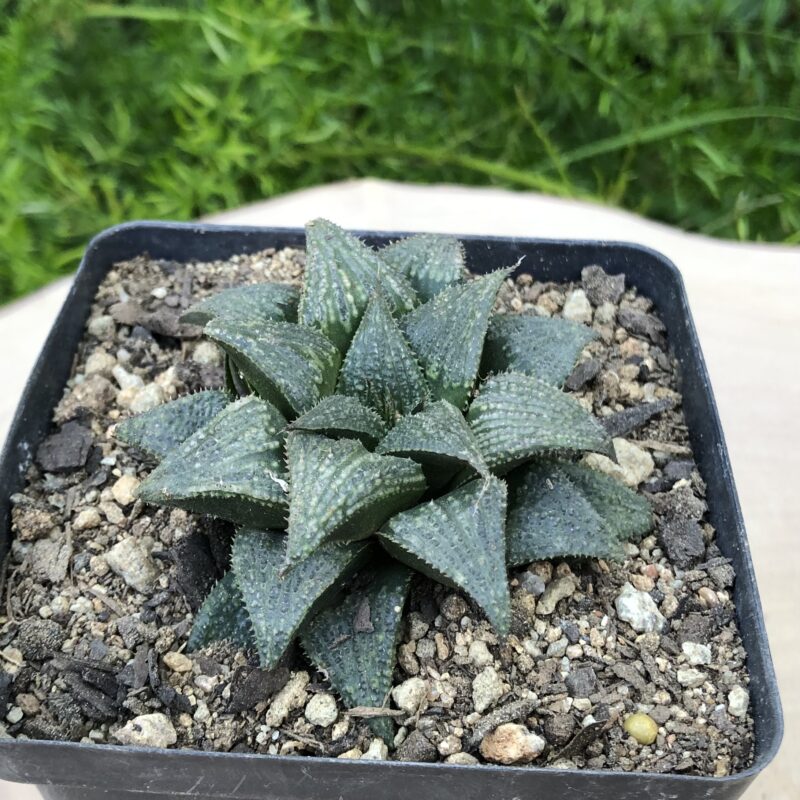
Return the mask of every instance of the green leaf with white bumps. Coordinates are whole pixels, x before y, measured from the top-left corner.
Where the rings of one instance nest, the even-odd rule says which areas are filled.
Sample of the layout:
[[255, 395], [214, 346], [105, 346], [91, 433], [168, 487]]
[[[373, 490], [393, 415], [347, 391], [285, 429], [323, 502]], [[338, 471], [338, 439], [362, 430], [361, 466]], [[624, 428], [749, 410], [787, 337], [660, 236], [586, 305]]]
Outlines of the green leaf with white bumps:
[[220, 345], [230, 356], [247, 382], [259, 396], [275, 405], [286, 416], [298, 415], [311, 408], [323, 397], [333, 392], [340, 363], [340, 355], [335, 346], [317, 331], [292, 323], [266, 321], [259, 323], [218, 317], [205, 327], [206, 334]]
[[349, 578], [364, 560], [370, 545], [363, 543], [345, 545], [331, 544], [323, 545], [310, 557], [283, 576], [280, 570], [284, 567], [286, 535], [270, 531], [241, 530], [235, 538], [232, 549], [232, 569], [251, 620], [254, 640], [260, 657], [261, 666], [267, 669], [274, 668], [295, 636], [300, 626], [347, 584]]
[[386, 429], [385, 423], [375, 411], [362, 405], [356, 398], [344, 395], [335, 395], [324, 398], [313, 408], [289, 424], [289, 429], [323, 434], [335, 438], [357, 438], [366, 446], [371, 448], [384, 436]]
[[192, 652], [216, 641], [228, 640], [244, 648], [250, 648], [255, 646], [250, 618], [245, 606], [240, 590], [235, 581], [233, 572], [229, 571], [212, 589], [196, 615], [186, 648]]
[[[365, 586], [359, 586], [338, 605], [325, 610], [309, 623], [301, 634], [301, 642], [310, 659], [327, 673], [332, 686], [347, 706], [383, 707], [392, 686], [392, 678], [401, 627], [402, 615], [410, 581], [410, 571], [396, 563], [389, 563], [367, 573], [364, 577]], [[391, 745], [394, 726], [389, 719], [379, 718], [369, 722], [373, 730]]]
[[365, 405], [373, 409], [388, 423], [393, 424], [397, 416], [410, 413], [421, 406], [426, 397], [426, 385], [415, 357], [383, 299], [378, 295], [373, 295], [368, 305], [343, 362], [337, 388], [338, 393], [355, 397]]
[[267, 320], [282, 321], [295, 321], [297, 316], [297, 307], [299, 299], [299, 290], [293, 286], [277, 283], [266, 283], [236, 287], [221, 291], [196, 304], [181, 316], [180, 322], [198, 325], [205, 325], [214, 318], [220, 317], [230, 320], [261, 322]]
[[649, 532], [652, 526], [652, 508], [647, 499], [606, 474], [580, 463], [560, 462], [560, 468], [578, 488], [604, 520], [620, 541], [639, 539]]
[[330, 222], [318, 218], [306, 226], [306, 265], [305, 282], [299, 305], [299, 320], [305, 325], [318, 328], [342, 351], [346, 349], [373, 293], [379, 289], [386, 298], [393, 313], [402, 314], [412, 309], [418, 302], [415, 291], [404, 277], [356, 237]]
[[379, 537], [388, 551], [399, 560], [441, 582], [462, 589], [481, 606], [498, 632], [507, 634], [510, 617], [510, 603], [506, 572], [506, 540], [505, 535], [506, 487], [504, 482], [494, 477], [486, 479], [476, 479], [441, 497], [396, 515], [379, 532]]
[[407, 278], [423, 302], [428, 301], [448, 286], [460, 282], [465, 276], [463, 245], [454, 237], [431, 234], [421, 234], [396, 241], [378, 251], [381, 257]]
[[474, 436], [463, 415], [451, 403], [441, 400], [428, 406], [419, 413], [402, 418], [377, 446], [376, 452], [408, 457], [424, 465], [456, 469], [468, 465], [481, 475], [488, 475], [488, 470]]
[[578, 357], [585, 346], [598, 336], [591, 328], [568, 320], [519, 314], [493, 315], [490, 321], [485, 344], [482, 365], [483, 373], [513, 371], [527, 374], [554, 385], [561, 386], [572, 371]]
[[137, 416], [128, 419], [116, 426], [116, 437], [127, 444], [132, 445], [158, 459], [163, 458], [222, 411], [229, 402], [229, 397], [222, 391], [210, 390], [188, 395], [156, 407]]
[[500, 270], [468, 282], [447, 287], [441, 293], [403, 318], [403, 329], [422, 367], [424, 376], [431, 389], [432, 400], [445, 399], [461, 410], [465, 407], [477, 375], [489, 317], [499, 289], [511, 270]]
[[308, 557], [323, 542], [329, 540], [344, 541], [362, 539], [370, 535], [394, 513], [411, 505], [424, 493], [426, 486], [421, 467], [412, 460], [370, 453], [359, 441], [347, 439], [333, 440], [309, 433], [293, 432], [287, 436], [287, 458], [291, 482], [291, 498], [288, 529], [287, 562], [294, 564]]
[[555, 453], [567, 454], [591, 451], [607, 454], [611, 452], [611, 440], [600, 423], [574, 399], [558, 389], [536, 378], [518, 373], [506, 373], [488, 378], [469, 409], [468, 418], [484, 458], [492, 470], [503, 472], [536, 456]]
[[248, 397], [231, 404], [177, 448], [171, 451], [139, 487], [139, 497], [148, 503], [178, 507], [201, 514], [211, 514], [240, 524], [269, 527], [286, 527], [287, 488], [282, 457], [282, 444], [285, 419], [272, 405], [255, 397]]
[[578, 556], [606, 558], [620, 557], [622, 551], [616, 533], [606, 522], [587, 497], [562, 468], [558, 462], [545, 461], [528, 465], [512, 481], [506, 529], [509, 565], [516, 566], [537, 560]]

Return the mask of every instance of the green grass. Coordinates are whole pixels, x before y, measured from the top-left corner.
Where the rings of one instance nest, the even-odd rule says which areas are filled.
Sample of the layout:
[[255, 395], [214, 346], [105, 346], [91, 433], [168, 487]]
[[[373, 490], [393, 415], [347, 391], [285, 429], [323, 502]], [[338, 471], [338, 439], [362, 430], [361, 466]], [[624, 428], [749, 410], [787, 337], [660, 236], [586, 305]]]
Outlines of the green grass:
[[723, 237], [800, 242], [800, 37], [800, 9], [790, 0], [663, 0], [659, 3], [596, 0], [496, 2], [492, 0], [317, 0], [219, 0], [213, 3], [89, 3], [78, 0], [5, 0], [0, 17], [0, 303], [73, 269], [89, 236], [112, 223], [141, 217], [183, 219], [325, 181], [369, 174], [410, 181], [500, 185], [603, 200], [688, 229]]

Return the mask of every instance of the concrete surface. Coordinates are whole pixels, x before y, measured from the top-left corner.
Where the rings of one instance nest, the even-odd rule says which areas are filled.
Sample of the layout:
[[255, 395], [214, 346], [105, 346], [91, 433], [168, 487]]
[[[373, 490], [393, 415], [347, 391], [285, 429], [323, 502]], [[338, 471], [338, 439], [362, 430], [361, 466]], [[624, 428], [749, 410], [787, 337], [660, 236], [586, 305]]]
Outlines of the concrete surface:
[[[635, 241], [661, 251], [675, 262], [683, 274], [720, 410], [747, 525], [783, 700], [786, 723], [785, 743], [776, 761], [756, 780], [744, 797], [748, 800], [793, 800], [800, 797], [800, 639], [798, 596], [793, 590], [800, 568], [796, 531], [800, 472], [800, 248], [724, 242], [685, 233], [618, 210], [584, 203], [498, 189], [408, 185], [365, 179], [311, 189], [207, 218], [210, 223], [297, 226], [318, 215], [352, 228]], [[0, 398], [0, 435], [2, 439], [28, 372], [69, 284], [61, 281], [0, 312], [0, 370], [7, 388]], [[2, 800], [32, 800], [39, 795], [29, 788], [0, 783]]]

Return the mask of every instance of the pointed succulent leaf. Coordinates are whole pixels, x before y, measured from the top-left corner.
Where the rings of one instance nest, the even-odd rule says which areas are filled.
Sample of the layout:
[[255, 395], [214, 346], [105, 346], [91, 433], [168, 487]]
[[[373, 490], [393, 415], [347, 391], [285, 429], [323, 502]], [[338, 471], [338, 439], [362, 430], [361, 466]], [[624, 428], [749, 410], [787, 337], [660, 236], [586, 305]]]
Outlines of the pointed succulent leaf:
[[490, 313], [499, 289], [510, 270], [500, 270], [465, 283], [447, 287], [439, 294], [403, 318], [402, 322], [405, 333], [419, 359], [434, 400], [445, 399], [461, 410], [465, 407], [477, 375]]
[[461, 413], [451, 404], [444, 399], [430, 405], [418, 413], [402, 418], [377, 446], [376, 452], [408, 457], [422, 464], [455, 468], [468, 466], [486, 477], [488, 470], [472, 431]]
[[240, 591], [235, 581], [233, 572], [229, 571], [212, 589], [196, 615], [188, 641], [187, 647], [190, 652], [201, 648], [215, 641], [228, 640], [244, 648], [254, 647], [253, 629]]
[[287, 416], [301, 413], [313, 407], [322, 397], [332, 393], [340, 363], [339, 351], [318, 331], [292, 323], [266, 321], [258, 323], [225, 318], [216, 318], [205, 327], [206, 334], [220, 345], [233, 359], [234, 364], [257, 394], [274, 405]]
[[394, 516], [379, 532], [379, 538], [390, 553], [403, 562], [439, 581], [461, 588], [481, 606], [496, 629], [503, 634], [509, 630], [510, 604], [506, 572], [506, 541], [505, 537], [506, 487], [504, 482], [492, 476], [487, 479], [476, 479], [441, 497]]
[[608, 475], [580, 463], [561, 462], [560, 468], [578, 488], [604, 520], [608, 527], [620, 541], [637, 540], [649, 532], [652, 526], [652, 509], [646, 498], [638, 494]]
[[526, 466], [512, 483], [506, 529], [509, 565], [516, 566], [537, 560], [578, 556], [606, 558], [617, 558], [622, 552], [617, 535], [593, 506], [581, 490], [560, 467], [558, 462], [545, 461]]
[[278, 283], [265, 283], [236, 287], [221, 291], [196, 304], [181, 316], [180, 322], [198, 325], [205, 325], [214, 318], [221, 317], [230, 320], [261, 322], [266, 320], [283, 321], [296, 321], [299, 292], [296, 287]]
[[426, 486], [420, 465], [408, 459], [372, 454], [358, 441], [348, 439], [332, 440], [322, 436], [301, 432], [291, 432], [287, 438], [287, 458], [291, 480], [291, 497], [288, 528], [287, 559], [289, 564], [294, 564], [309, 556], [325, 540], [347, 541], [365, 538], [375, 531], [390, 516], [414, 503], [424, 493]]
[[[388, 562], [365, 575], [366, 586], [357, 588], [338, 605], [324, 610], [308, 624], [301, 634], [301, 643], [311, 661], [326, 672], [334, 689], [350, 709], [358, 706], [383, 707], [391, 687], [402, 618], [411, 573], [402, 565]], [[391, 744], [394, 727], [388, 718], [371, 720], [370, 726]]]
[[609, 454], [612, 443], [600, 423], [574, 399], [558, 389], [536, 378], [518, 373], [506, 373], [488, 378], [470, 407], [468, 417], [484, 458], [493, 471], [503, 472], [535, 456], [554, 452], [571, 453], [591, 451]]
[[343, 395], [333, 395], [323, 399], [313, 408], [289, 424], [290, 429], [324, 434], [333, 438], [357, 438], [367, 447], [372, 447], [385, 433], [386, 425], [375, 411], [362, 405], [356, 398]]
[[241, 524], [278, 528], [286, 526], [287, 492], [282, 455], [282, 444], [285, 419], [272, 405], [255, 397], [247, 397], [229, 405], [209, 423], [168, 454], [157, 467], [139, 487], [139, 496], [146, 502], [158, 505], [175, 506], [197, 513], [214, 515]]
[[229, 401], [229, 397], [222, 391], [210, 390], [188, 395], [164, 404], [122, 422], [116, 427], [116, 436], [122, 441], [132, 445], [158, 459], [163, 458], [222, 411]]
[[364, 543], [323, 545], [310, 557], [285, 575], [280, 574], [284, 563], [286, 536], [272, 531], [241, 530], [235, 537], [232, 549], [232, 570], [251, 620], [253, 635], [260, 658], [261, 666], [268, 669], [274, 668], [304, 621], [309, 618], [346, 584], [349, 577], [364, 560], [370, 547]]
[[423, 302], [429, 300], [448, 286], [460, 282], [465, 274], [463, 245], [456, 239], [449, 236], [429, 234], [422, 234], [399, 240], [383, 248], [379, 252], [381, 257], [407, 278]]
[[570, 374], [582, 349], [598, 335], [591, 328], [565, 319], [541, 317], [524, 314], [493, 315], [489, 324], [482, 362], [483, 373], [513, 371], [528, 374], [554, 385], [561, 386]]
[[370, 300], [366, 310], [344, 359], [337, 388], [338, 393], [358, 398], [365, 405], [373, 409], [386, 421], [393, 424], [397, 416], [410, 413], [422, 404], [426, 396], [426, 386], [416, 359], [391, 314], [384, 300], [378, 295], [374, 295]]
[[405, 278], [356, 237], [328, 221], [319, 219], [306, 225], [306, 263], [305, 282], [299, 305], [299, 319], [303, 325], [318, 328], [343, 352], [346, 348], [366, 308], [370, 297], [378, 288], [387, 299], [393, 313], [402, 314], [412, 309], [417, 303], [416, 293]]

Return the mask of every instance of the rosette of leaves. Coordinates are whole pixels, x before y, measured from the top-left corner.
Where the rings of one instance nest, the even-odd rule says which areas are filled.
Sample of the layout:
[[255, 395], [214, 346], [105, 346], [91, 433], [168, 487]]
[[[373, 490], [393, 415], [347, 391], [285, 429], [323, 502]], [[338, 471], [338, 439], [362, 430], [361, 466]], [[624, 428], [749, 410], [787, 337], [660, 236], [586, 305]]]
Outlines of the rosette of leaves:
[[[189, 395], [120, 424], [118, 436], [161, 462], [138, 489], [143, 501], [217, 516], [236, 524], [230, 570], [211, 592], [196, 617], [189, 644], [192, 649], [225, 638], [256, 649], [264, 668], [274, 668], [296, 637], [348, 706], [384, 706], [390, 689], [401, 618], [413, 571], [471, 596], [500, 635], [508, 632], [510, 613], [507, 568], [540, 559], [570, 556], [614, 557], [626, 538], [643, 534], [650, 526], [649, 505], [633, 492], [576, 460], [586, 452], [612, 453], [608, 435], [595, 418], [561, 388], [593, 331], [564, 320], [493, 313], [498, 293], [511, 268], [469, 276], [460, 243], [449, 237], [424, 235], [407, 238], [376, 251], [328, 221], [317, 220], [308, 224], [305, 280], [301, 289], [272, 283], [241, 287], [214, 294], [185, 314], [225, 353], [226, 388]], [[373, 724], [386, 737], [391, 726], [385, 718]]]

